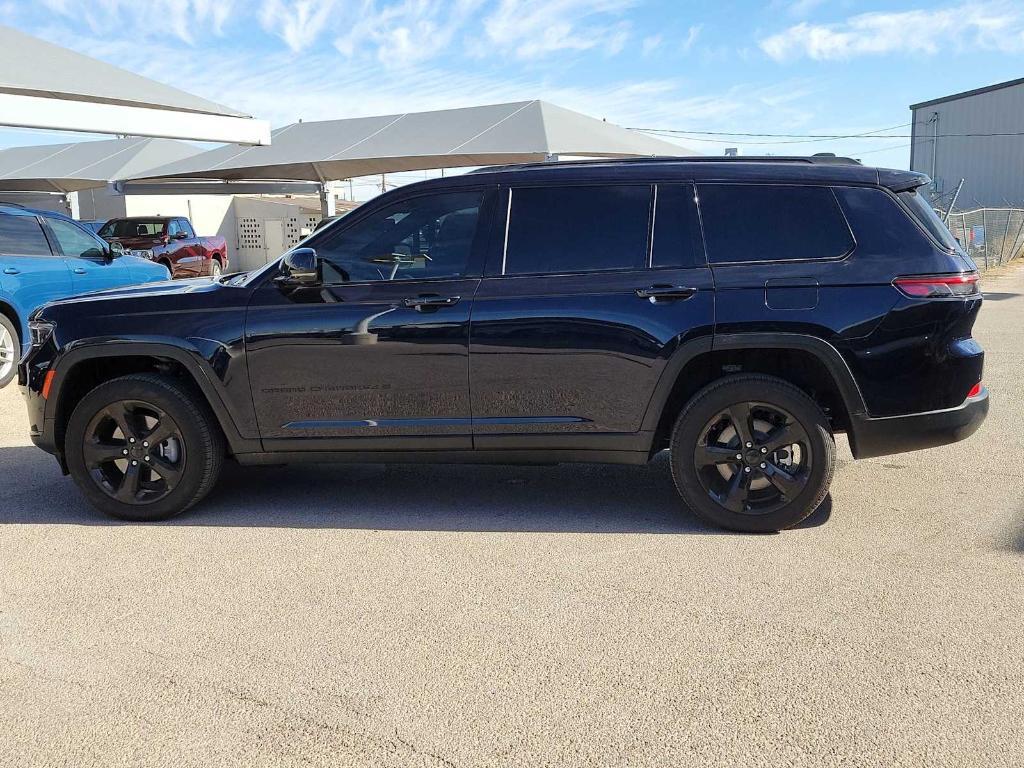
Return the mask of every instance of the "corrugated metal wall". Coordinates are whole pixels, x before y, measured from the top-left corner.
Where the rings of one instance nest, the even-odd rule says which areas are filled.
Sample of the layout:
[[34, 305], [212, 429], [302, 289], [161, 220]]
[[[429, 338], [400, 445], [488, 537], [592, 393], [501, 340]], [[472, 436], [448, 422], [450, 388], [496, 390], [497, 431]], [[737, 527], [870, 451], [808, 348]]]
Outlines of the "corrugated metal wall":
[[[1024, 136], [981, 136], [959, 137], [947, 134], [1024, 133], [1024, 83], [914, 110], [912, 169], [934, 176], [936, 196], [945, 196], [947, 203], [961, 178], [967, 179], [957, 204], [957, 208], [1024, 206]], [[937, 112], [939, 140], [933, 141], [933, 126], [929, 122]], [[934, 175], [932, 161], [933, 145], [935, 149]]]

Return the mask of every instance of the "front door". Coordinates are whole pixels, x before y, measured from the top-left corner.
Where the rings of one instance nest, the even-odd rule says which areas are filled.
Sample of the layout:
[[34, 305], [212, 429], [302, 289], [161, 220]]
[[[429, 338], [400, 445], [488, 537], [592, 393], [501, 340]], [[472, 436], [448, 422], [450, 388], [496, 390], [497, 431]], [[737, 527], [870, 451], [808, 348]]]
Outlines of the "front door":
[[52, 217], [46, 217], [46, 221], [72, 273], [74, 293], [79, 294], [119, 287], [132, 283], [132, 278], [128, 265], [119, 258], [108, 258], [109, 247], [106, 243], [83, 228], [69, 221]]
[[247, 315], [246, 344], [253, 398], [266, 450], [471, 449], [471, 417], [469, 397], [469, 318], [481, 268], [487, 191], [474, 189], [381, 201], [346, 224], [334, 226], [305, 244], [315, 249], [320, 259], [321, 283], [310, 287], [286, 287], [271, 275], [254, 292]]
[[711, 339], [714, 322], [714, 289], [702, 247], [692, 184], [624, 184], [513, 188], [507, 205], [508, 219], [506, 239], [495, 247], [475, 302], [471, 334], [471, 372], [475, 448], [567, 448], [640, 451], [651, 441], [643, 426], [647, 406], [671, 353], [689, 339]]

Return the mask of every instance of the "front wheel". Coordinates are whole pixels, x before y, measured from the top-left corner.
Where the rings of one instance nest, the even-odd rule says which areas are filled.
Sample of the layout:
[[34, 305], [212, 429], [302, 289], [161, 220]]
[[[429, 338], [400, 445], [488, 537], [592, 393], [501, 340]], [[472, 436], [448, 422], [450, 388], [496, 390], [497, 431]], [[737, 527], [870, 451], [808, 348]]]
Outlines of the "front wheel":
[[18, 334], [12, 322], [4, 315], [0, 314], [0, 388], [4, 387], [13, 380], [17, 372], [20, 349], [20, 343]]
[[65, 452], [70, 473], [83, 494], [99, 510], [114, 517], [134, 521], [154, 521], [169, 518], [186, 510], [208, 493], [218, 476], [225, 450], [223, 436], [212, 414], [200, 398], [178, 380], [151, 374], [135, 374], [114, 379], [97, 386], [79, 402], [71, 416], [65, 436]]
[[211, 278], [215, 281], [220, 277], [222, 273], [222, 269], [220, 261], [214, 257], [210, 266], [210, 274]]
[[778, 378], [761, 375], [741, 375], [715, 381], [693, 396], [676, 421], [671, 440], [671, 467], [676, 486], [685, 503], [699, 516], [718, 526], [745, 532], [771, 532], [794, 526], [816, 510], [829, 491], [836, 460], [835, 444], [827, 419], [816, 403], [801, 390]]

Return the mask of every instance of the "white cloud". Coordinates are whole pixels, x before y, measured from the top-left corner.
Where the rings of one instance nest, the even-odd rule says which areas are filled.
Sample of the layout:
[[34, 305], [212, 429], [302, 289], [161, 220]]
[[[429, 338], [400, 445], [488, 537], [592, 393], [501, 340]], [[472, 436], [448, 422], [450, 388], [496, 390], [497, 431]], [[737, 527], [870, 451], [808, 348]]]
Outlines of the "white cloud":
[[651, 54], [661, 46], [663, 41], [662, 35], [658, 34], [645, 37], [642, 42], [642, 54], [646, 56]]
[[522, 59], [539, 58], [560, 51], [602, 50], [609, 54], [615, 54], [622, 50], [630, 34], [630, 25], [625, 21], [612, 21], [613, 18], [636, 4], [636, 0], [500, 0], [497, 8], [484, 19], [484, 32], [486, 39], [479, 41], [475, 47], [478, 53], [496, 49], [510, 52]]
[[298, 52], [313, 44], [329, 26], [335, 9], [336, 0], [263, 0], [259, 13], [260, 23], [264, 30], [281, 38], [292, 51]]
[[689, 27], [686, 38], [683, 42], [682, 47], [683, 52], [688, 53], [696, 42], [703, 28], [703, 24], [699, 24]]
[[1021, 4], [997, 1], [971, 3], [935, 9], [868, 13], [857, 15], [837, 24], [814, 24], [803, 22], [761, 40], [759, 46], [773, 60], [783, 61], [806, 57], [815, 60], [845, 60], [859, 56], [895, 53], [932, 55], [944, 50], [981, 49], [1014, 52], [1024, 51], [1024, 8]]
[[94, 34], [109, 34], [112, 29], [119, 34], [144, 39], [164, 38], [169, 35], [189, 44], [201, 43], [205, 34], [222, 35], [224, 23], [234, 11], [235, 0], [152, 0], [147, 3], [130, 0], [40, 0], [41, 4], [52, 12], [76, 22], [84, 22]]

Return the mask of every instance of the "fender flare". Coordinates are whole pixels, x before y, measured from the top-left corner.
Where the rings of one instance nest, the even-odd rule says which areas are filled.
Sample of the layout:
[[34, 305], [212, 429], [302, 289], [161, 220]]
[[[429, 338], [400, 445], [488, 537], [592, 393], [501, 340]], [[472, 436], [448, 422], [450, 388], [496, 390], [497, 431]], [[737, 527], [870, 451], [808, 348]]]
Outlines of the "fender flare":
[[214, 382], [214, 378], [203, 360], [199, 350], [185, 344], [166, 341], [99, 340], [82, 345], [76, 345], [60, 356], [54, 366], [55, 373], [50, 394], [45, 406], [44, 421], [55, 429], [57, 412], [63, 385], [71, 371], [82, 362], [105, 358], [132, 356], [148, 357], [169, 359], [181, 364], [191, 375], [222, 429], [232, 454], [258, 451], [262, 450], [261, 440], [243, 437], [238, 431], [234, 417]]
[[846, 361], [835, 347], [825, 340], [818, 337], [792, 333], [760, 332], [715, 334], [712, 341], [709, 337], [684, 342], [668, 361], [657, 384], [644, 417], [642, 429], [648, 430], [653, 434], [657, 427], [672, 390], [679, 375], [687, 365], [699, 355], [714, 351], [752, 349], [779, 349], [798, 350], [812, 354], [826, 367], [836, 384], [852, 422], [858, 417], [867, 414], [867, 409], [861, 391]]

